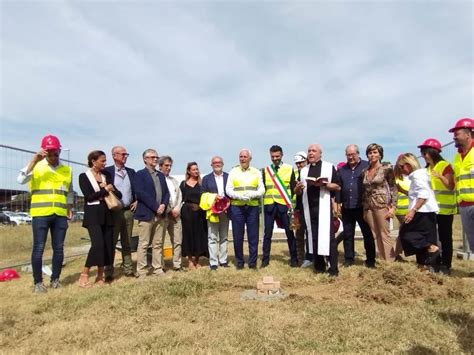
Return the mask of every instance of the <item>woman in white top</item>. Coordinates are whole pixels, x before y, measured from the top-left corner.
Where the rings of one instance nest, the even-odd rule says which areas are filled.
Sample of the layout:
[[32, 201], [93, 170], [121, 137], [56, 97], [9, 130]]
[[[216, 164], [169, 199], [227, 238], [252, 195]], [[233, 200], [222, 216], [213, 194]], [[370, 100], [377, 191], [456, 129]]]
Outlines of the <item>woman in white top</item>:
[[408, 211], [400, 228], [399, 234], [406, 257], [407, 256], [416, 255], [418, 265], [429, 265], [435, 268], [439, 262], [439, 256], [440, 252], [437, 243], [437, 236], [436, 215], [439, 210], [433, 190], [431, 189], [430, 178], [426, 169], [422, 169], [416, 157], [410, 153], [406, 153], [399, 156], [396, 164], [403, 174], [407, 175], [410, 181], [410, 188], [408, 192], [409, 204]]

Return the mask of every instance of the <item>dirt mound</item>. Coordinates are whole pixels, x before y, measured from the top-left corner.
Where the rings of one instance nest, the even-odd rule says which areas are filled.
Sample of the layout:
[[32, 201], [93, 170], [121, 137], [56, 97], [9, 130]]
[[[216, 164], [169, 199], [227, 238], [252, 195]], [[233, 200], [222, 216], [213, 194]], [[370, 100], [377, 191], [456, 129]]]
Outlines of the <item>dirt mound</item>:
[[361, 270], [358, 275], [358, 287], [356, 287], [356, 297], [360, 300], [367, 302], [373, 302], [385, 304], [390, 304], [398, 302], [405, 303], [411, 302], [415, 299], [424, 299], [428, 302], [435, 303], [448, 298], [463, 299], [467, 297], [467, 292], [461, 284], [454, 282], [454, 280], [424, 271], [417, 270], [412, 267], [399, 264], [387, 264], [382, 266], [382, 269], [374, 270]]

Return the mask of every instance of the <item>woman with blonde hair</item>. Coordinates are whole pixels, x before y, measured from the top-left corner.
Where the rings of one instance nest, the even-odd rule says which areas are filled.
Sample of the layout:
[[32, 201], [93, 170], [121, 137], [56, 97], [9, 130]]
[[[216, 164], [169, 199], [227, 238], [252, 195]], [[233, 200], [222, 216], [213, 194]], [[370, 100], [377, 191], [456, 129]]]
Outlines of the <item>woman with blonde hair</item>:
[[183, 205], [181, 211], [182, 235], [182, 256], [188, 257], [188, 269], [193, 269], [200, 268], [199, 259], [202, 255], [208, 257], [208, 245], [207, 224], [205, 212], [199, 207], [200, 199], [202, 194], [201, 179], [199, 169], [196, 162], [191, 162], [187, 164], [185, 179], [180, 186], [183, 198]]
[[439, 210], [434, 193], [430, 185], [430, 178], [426, 169], [422, 169], [416, 157], [410, 153], [405, 153], [397, 158], [397, 166], [410, 180], [410, 188], [408, 192], [409, 202], [409, 207], [403, 223], [400, 228], [400, 239], [406, 256], [416, 255], [417, 262], [420, 266], [429, 265], [433, 267], [437, 265], [440, 252], [437, 243], [436, 215]]
[[375, 143], [367, 145], [366, 154], [369, 162], [369, 166], [363, 173], [363, 188], [362, 203], [364, 211], [364, 219], [369, 224], [375, 239], [378, 252], [380, 258], [387, 261], [393, 261], [395, 257], [390, 232], [389, 220], [394, 216], [395, 208], [397, 200], [397, 188], [395, 182], [394, 174], [391, 165], [386, 164], [382, 164], [383, 154], [383, 147]]

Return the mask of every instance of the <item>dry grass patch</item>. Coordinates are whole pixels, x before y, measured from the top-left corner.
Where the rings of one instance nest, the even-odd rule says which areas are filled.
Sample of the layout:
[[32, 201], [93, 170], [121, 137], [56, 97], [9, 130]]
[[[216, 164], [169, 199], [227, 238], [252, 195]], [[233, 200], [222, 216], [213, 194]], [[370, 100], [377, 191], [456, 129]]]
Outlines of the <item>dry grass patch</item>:
[[[36, 296], [31, 293], [31, 275], [23, 274], [20, 280], [0, 284], [0, 345], [2, 353], [153, 353], [157, 352], [178, 353], [284, 353], [331, 352], [370, 353], [393, 352], [424, 353], [470, 353], [474, 347], [474, 283], [461, 279], [472, 267], [472, 263], [455, 260], [453, 277], [438, 276], [418, 271], [412, 262], [404, 264], [382, 264], [374, 271], [359, 265], [341, 269], [340, 277], [335, 279], [315, 274], [309, 269], [292, 269], [287, 266], [287, 252], [285, 243], [274, 243], [272, 250], [273, 258], [269, 267], [258, 271], [220, 268], [217, 272], [211, 272], [206, 268], [190, 272], [176, 273], [169, 279], [151, 279], [141, 282], [121, 276], [110, 286], [81, 290], [75, 284], [84, 261], [83, 257], [67, 264], [63, 273], [66, 283], [64, 289], [50, 291], [45, 295]], [[268, 302], [239, 300], [243, 290], [255, 287], [257, 281], [266, 275], [271, 275], [281, 282], [288, 297], [284, 300]]]

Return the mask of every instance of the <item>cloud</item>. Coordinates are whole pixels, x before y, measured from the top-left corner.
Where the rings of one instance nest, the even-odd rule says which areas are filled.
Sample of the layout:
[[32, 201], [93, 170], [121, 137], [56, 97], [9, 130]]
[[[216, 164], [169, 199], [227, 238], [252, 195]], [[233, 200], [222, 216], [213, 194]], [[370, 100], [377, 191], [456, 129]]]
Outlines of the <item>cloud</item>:
[[326, 159], [336, 162], [342, 160], [345, 145], [354, 142], [363, 147], [374, 141], [386, 146], [386, 157], [393, 160], [400, 151], [416, 151], [416, 145], [430, 135], [445, 142], [451, 139], [446, 129], [459, 117], [473, 115], [473, 4], [469, 2], [281, 2], [274, 3], [244, 2], [223, 3], [209, 2], [188, 3], [138, 2], [8, 2], [2, 2], [1, 118], [2, 142], [35, 150], [43, 134], [57, 132], [75, 160], [84, 160], [88, 151], [94, 148], [109, 150], [114, 144], [124, 144], [132, 153], [130, 165], [141, 168], [140, 153], [151, 146], [174, 157], [176, 169], [183, 171], [186, 161], [195, 160], [206, 169], [211, 155], [221, 154], [229, 167], [237, 162], [238, 150], [243, 146], [252, 148], [255, 166], [268, 164], [268, 147], [275, 143], [282, 145], [288, 158], [312, 142], [322, 143]]

